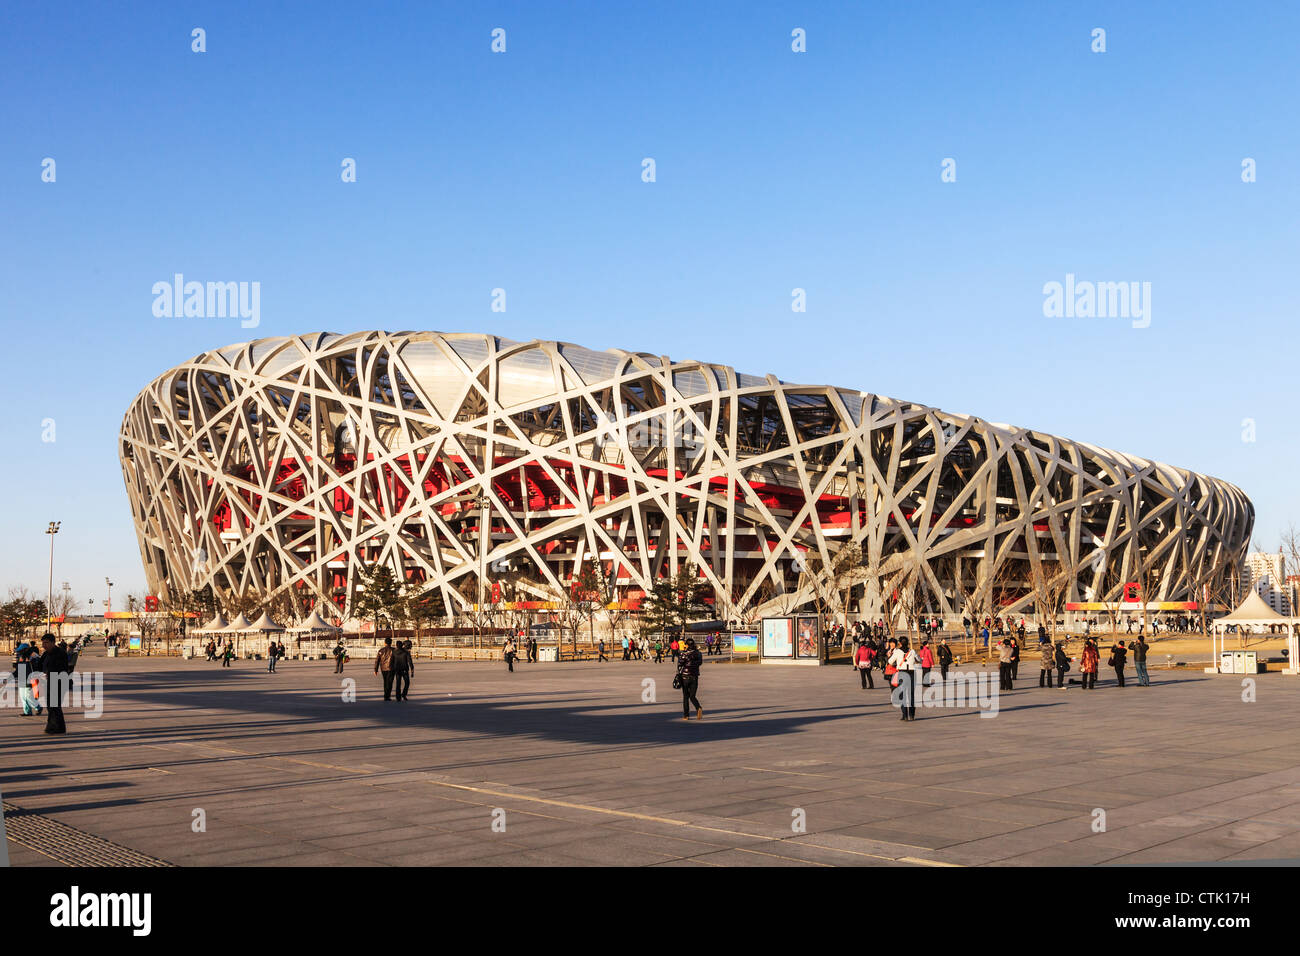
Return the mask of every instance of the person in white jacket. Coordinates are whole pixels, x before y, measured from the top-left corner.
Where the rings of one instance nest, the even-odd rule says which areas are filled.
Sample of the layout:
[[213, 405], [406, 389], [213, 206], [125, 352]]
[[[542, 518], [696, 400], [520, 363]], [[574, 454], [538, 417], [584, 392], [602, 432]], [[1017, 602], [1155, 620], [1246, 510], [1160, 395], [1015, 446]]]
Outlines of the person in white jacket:
[[917, 683], [921, 667], [920, 659], [915, 651], [911, 649], [908, 639], [902, 638], [890, 656], [889, 663], [897, 669], [898, 685], [898, 698], [902, 721], [915, 720], [915, 696], [918, 690]]

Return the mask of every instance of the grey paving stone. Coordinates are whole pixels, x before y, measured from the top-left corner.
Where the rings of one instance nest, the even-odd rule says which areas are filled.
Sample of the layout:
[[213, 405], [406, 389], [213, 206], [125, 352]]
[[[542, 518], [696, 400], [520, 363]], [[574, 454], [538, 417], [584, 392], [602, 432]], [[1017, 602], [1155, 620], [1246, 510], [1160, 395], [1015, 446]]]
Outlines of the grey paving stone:
[[[1237, 682], [1173, 673], [1142, 694], [1102, 687], [1094, 694], [1046, 691], [1023, 679], [993, 720], [968, 711], [926, 711], [915, 724], [900, 724], [883, 696], [862, 692], [842, 668], [708, 667], [701, 683], [706, 720], [682, 722], [667, 688], [668, 665], [537, 665], [510, 676], [496, 664], [422, 665], [408, 706], [376, 701], [376, 680], [359, 669], [360, 702], [343, 704], [330, 664], [289, 664], [274, 676], [249, 664], [223, 673], [202, 662], [103, 658], [110, 704], [97, 722], [70, 715], [70, 737], [50, 744], [20, 720], [0, 720], [0, 778], [7, 800], [103, 838], [183, 865], [593, 865], [887, 865], [911, 856], [938, 862], [1009, 865], [1171, 862], [1300, 854], [1300, 743], [1279, 732], [1300, 717], [1300, 684], [1279, 675], [1260, 675], [1260, 703], [1241, 704]], [[643, 676], [662, 680], [659, 705], [639, 703]], [[13, 865], [57, 863], [11, 845]], [[1108, 833], [1090, 834], [1092, 808], [1107, 809]], [[208, 834], [188, 830], [195, 806], [208, 812]], [[792, 835], [790, 812], [805, 810], [808, 833]], [[494, 809], [506, 810], [507, 833], [490, 832]]]

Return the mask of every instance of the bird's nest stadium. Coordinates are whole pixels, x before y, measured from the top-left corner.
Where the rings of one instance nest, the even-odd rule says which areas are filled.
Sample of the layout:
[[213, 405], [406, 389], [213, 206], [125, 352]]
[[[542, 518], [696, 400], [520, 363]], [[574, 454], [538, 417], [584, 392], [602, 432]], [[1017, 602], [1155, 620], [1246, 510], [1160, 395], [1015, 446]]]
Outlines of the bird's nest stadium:
[[1221, 480], [1092, 445], [847, 388], [792, 384], [714, 364], [548, 341], [515, 342], [491, 335], [372, 331], [263, 339], [209, 351], [158, 376], [132, 403], [121, 426], [120, 457], [150, 591], [211, 588], [221, 606], [248, 595], [300, 617], [313, 607], [341, 620], [354, 616], [360, 566], [380, 563], [428, 590], [451, 622], [473, 609], [479, 588], [508, 580], [513, 597], [543, 601], [564, 596], [585, 568], [598, 568], [610, 599], [632, 608], [654, 581], [693, 565], [719, 618], [738, 619], [817, 606], [875, 616], [906, 581], [930, 613], [960, 617], [978, 591], [1000, 612], [1034, 612], [1036, 583], [1053, 578], [1066, 601], [1114, 601], [1139, 578], [1158, 601], [1201, 601], [1232, 574], [1250, 542], [1254, 508], [1240, 489]]

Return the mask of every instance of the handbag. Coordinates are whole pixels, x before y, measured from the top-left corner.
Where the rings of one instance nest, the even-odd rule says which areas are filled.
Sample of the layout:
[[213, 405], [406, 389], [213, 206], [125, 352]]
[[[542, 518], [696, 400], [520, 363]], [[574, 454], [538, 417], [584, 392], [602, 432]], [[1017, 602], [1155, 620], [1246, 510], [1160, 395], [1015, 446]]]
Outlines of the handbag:
[[1111, 667], [1115, 667], [1115, 659], [1112, 654], [1108, 659], [1107, 666]]
[[672, 687], [674, 690], [678, 690], [682, 689], [682, 678], [679, 671], [673, 678]]

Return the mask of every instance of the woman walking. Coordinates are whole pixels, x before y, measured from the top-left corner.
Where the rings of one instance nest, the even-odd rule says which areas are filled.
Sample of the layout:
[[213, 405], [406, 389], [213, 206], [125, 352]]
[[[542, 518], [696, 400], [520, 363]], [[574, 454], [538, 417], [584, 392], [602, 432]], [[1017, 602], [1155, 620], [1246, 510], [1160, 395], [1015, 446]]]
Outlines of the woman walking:
[[854, 653], [854, 666], [858, 669], [862, 689], [874, 688], [874, 681], [871, 674], [875, 654], [874, 649], [870, 644], [863, 643], [858, 645]]
[[676, 678], [680, 684], [683, 700], [683, 719], [690, 720], [689, 706], [694, 705], [696, 719], [702, 719], [702, 708], [697, 698], [697, 694], [702, 656], [696, 647], [694, 639], [687, 637], [680, 650]]

